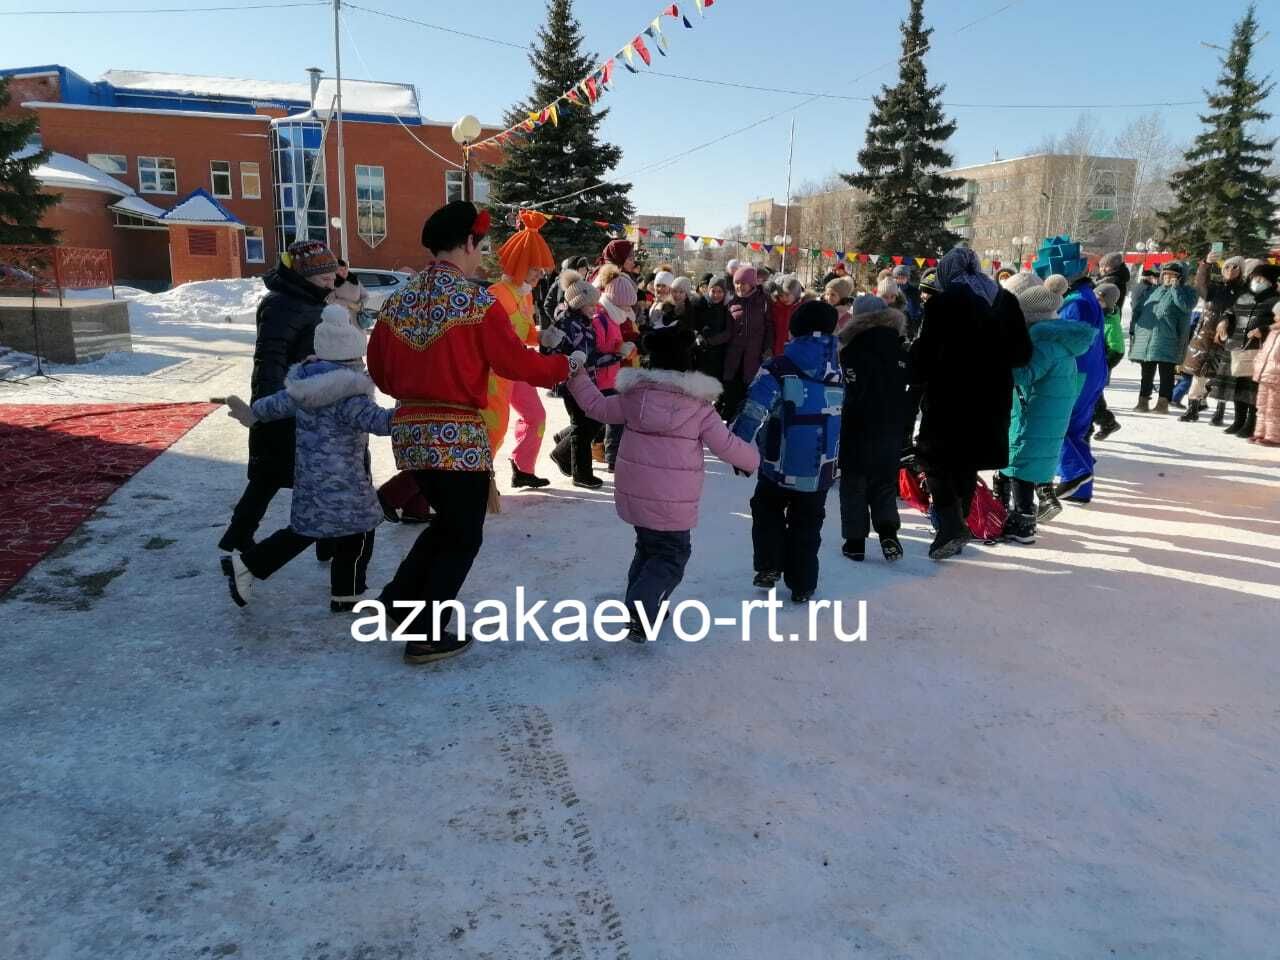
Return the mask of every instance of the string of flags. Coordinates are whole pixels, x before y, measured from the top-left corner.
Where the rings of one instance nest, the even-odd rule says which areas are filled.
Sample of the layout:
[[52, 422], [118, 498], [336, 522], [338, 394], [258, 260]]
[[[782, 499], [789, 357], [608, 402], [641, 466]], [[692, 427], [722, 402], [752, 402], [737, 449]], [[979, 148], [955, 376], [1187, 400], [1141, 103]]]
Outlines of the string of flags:
[[[589, 108], [602, 98], [604, 93], [613, 89], [616, 68], [619, 63], [630, 73], [638, 73], [637, 60], [645, 66], [652, 66], [653, 56], [649, 46], [644, 40], [647, 36], [659, 55], [666, 57], [669, 40], [662, 30], [664, 17], [680, 21], [686, 29], [693, 29], [693, 24], [689, 18], [681, 13], [677, 4], [673, 3], [664, 8], [634, 37], [596, 67], [585, 77], [550, 103], [535, 112], [529, 112], [527, 118], [496, 134], [470, 145], [469, 149], [494, 148], [504, 145], [516, 137], [528, 135], [547, 123], [558, 126], [560, 112], [567, 108]], [[712, 7], [717, 0], [694, 0], [699, 16], [704, 16], [706, 8]]]

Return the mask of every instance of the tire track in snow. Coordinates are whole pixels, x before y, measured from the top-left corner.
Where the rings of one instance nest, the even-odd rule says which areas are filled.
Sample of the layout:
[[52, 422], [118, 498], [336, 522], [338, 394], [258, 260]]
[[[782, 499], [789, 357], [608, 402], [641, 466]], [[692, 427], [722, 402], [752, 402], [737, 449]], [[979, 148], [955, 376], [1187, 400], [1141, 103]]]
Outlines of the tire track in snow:
[[[630, 960], [630, 949], [625, 939], [622, 923], [596, 852], [590, 828], [573, 785], [566, 757], [553, 747], [553, 724], [543, 708], [491, 698], [487, 709], [498, 727], [499, 754], [507, 766], [512, 783], [511, 798], [530, 801], [520, 814], [535, 821], [529, 832], [547, 839], [554, 853], [543, 860], [546, 887], [571, 891], [574, 908], [559, 910], [543, 918], [539, 926], [551, 945], [548, 955], [553, 960]], [[534, 876], [535, 885], [544, 883]]]

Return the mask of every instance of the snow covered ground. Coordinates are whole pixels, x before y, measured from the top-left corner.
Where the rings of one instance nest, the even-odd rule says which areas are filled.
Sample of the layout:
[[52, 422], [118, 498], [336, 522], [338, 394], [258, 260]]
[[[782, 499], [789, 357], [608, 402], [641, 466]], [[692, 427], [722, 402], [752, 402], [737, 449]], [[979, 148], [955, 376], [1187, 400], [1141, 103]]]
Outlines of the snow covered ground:
[[[923, 518], [906, 515], [906, 558], [897, 568], [842, 560], [834, 495], [823, 543], [821, 598], [868, 601], [868, 641], [776, 643], [722, 629], [701, 642], [489, 644], [433, 668], [405, 668], [394, 645], [352, 642], [345, 618], [327, 613], [324, 571], [307, 555], [259, 588], [245, 612], [228, 600], [213, 546], [242, 484], [245, 432], [216, 412], [133, 479], [0, 603], [7, 631], [0, 658], [0, 839], [0, 957], [539, 958], [1201, 958], [1274, 956], [1280, 937], [1280, 844], [1275, 827], [1280, 675], [1274, 641], [1280, 578], [1280, 457], [1202, 425], [1131, 413], [1103, 448], [1096, 503], [1068, 509], [1032, 547], [973, 546], [959, 562], [930, 564]], [[517, 583], [538, 599], [617, 597], [631, 542], [605, 492], [578, 492], [559, 479], [547, 492], [507, 495], [462, 599], [511, 599]], [[135, 328], [135, 353], [0, 393], [0, 402], [196, 400], [247, 389], [252, 322], [147, 302]], [[684, 597], [704, 598], [716, 615], [735, 615], [750, 590], [748, 499], [752, 484], [712, 461]], [[418, 531], [381, 526], [370, 580], [386, 579]], [[1127, 363], [1109, 397], [1121, 412], [1134, 405]], [[375, 476], [392, 472], [386, 441], [374, 442]], [[267, 517], [268, 530], [288, 520], [285, 496]], [[789, 609], [782, 631], [800, 630], [805, 615]]]

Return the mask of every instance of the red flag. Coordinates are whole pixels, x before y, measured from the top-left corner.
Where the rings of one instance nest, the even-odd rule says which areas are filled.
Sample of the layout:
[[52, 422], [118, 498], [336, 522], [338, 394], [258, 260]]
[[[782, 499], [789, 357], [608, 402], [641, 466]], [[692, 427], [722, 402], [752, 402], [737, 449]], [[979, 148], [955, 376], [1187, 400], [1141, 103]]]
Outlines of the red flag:
[[869, 255], [860, 253], [856, 256], [858, 260], [863, 263], [867, 263], [870, 259]]
[[672, 235], [677, 239], [683, 240], [687, 238], [685, 233], [676, 233]]
[[651, 65], [651, 55], [644, 43], [641, 36], [637, 35], [632, 42], [633, 47], [640, 56], [646, 65]]
[[679, 17], [679, 11], [676, 4], [672, 4], [661, 12], [664, 15], [673, 18]]
[[827, 258], [834, 258], [836, 252], [832, 249], [822, 249], [822, 255]]
[[928, 258], [926, 262], [928, 266], [936, 267], [938, 262], [936, 258]]
[[612, 80], [615, 62], [611, 57], [605, 64], [601, 73], [602, 81], [606, 86], [613, 82]]
[[643, 236], [648, 236], [650, 231], [649, 228], [644, 228], [640, 227], [642, 228], [638, 228], [638, 233]]
[[762, 244], [758, 242], [750, 242], [749, 245], [750, 249], [757, 252], [762, 250]]
[[570, 102], [576, 106], [581, 106], [581, 99], [575, 88], [575, 90], [567, 91], [566, 97]]
[[893, 263], [896, 265], [901, 265], [904, 259], [903, 256], [894, 255], [892, 258]]
[[610, 224], [606, 221], [601, 221], [597, 220], [593, 221], [594, 225], [603, 228], [609, 228]]

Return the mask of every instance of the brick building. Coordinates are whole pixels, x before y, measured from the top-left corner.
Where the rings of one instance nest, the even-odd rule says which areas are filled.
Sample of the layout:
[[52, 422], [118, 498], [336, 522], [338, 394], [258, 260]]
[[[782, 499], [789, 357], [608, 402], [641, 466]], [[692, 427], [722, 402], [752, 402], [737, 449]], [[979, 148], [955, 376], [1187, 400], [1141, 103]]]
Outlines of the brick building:
[[[60, 231], [65, 245], [110, 248], [119, 281], [156, 289], [193, 275], [254, 275], [266, 272], [286, 245], [301, 236], [322, 239], [339, 252], [336, 126], [330, 121], [335, 84], [314, 69], [307, 80], [294, 83], [114, 70], [92, 83], [61, 64], [0, 70], [10, 81], [10, 111], [32, 111], [39, 119], [39, 147], [54, 153], [38, 174], [47, 190], [63, 197], [44, 222]], [[349, 259], [353, 265], [390, 269], [421, 264], [420, 226], [432, 210], [463, 193], [461, 172], [427, 150], [461, 163], [461, 150], [451, 137], [452, 122], [424, 120], [412, 85], [343, 80], [343, 111]], [[192, 209], [222, 211], [216, 224], [166, 222], [165, 213], [200, 196]], [[475, 197], [483, 201], [488, 186], [476, 176]], [[486, 136], [500, 128], [486, 126]]]

